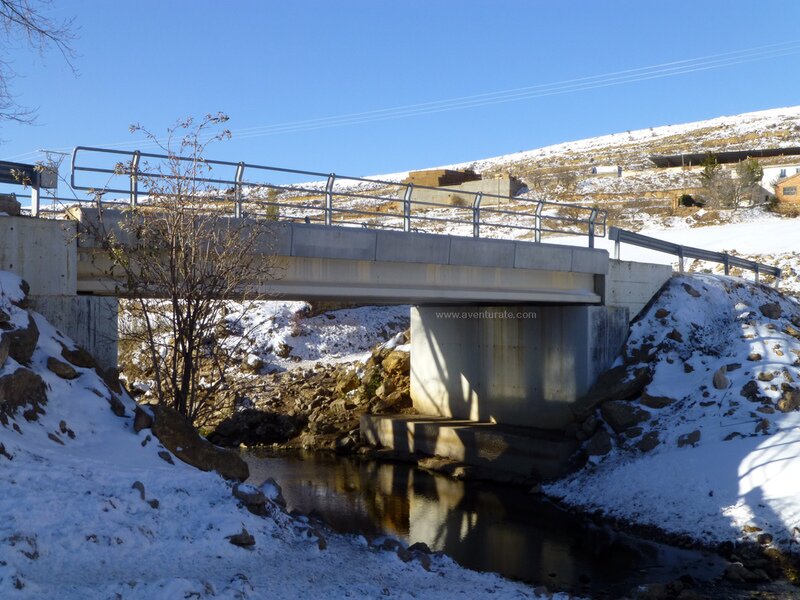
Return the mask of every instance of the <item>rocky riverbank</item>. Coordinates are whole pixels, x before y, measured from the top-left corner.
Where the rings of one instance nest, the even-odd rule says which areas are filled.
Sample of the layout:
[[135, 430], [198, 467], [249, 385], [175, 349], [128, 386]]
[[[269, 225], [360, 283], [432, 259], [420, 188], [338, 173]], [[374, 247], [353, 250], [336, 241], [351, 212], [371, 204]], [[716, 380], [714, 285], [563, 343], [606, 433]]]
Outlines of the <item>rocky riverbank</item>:
[[410, 366], [409, 331], [405, 331], [386, 343], [376, 346], [365, 363], [317, 363], [311, 366], [258, 376], [245, 406], [217, 425], [207, 438], [217, 445], [229, 447], [245, 446], [250, 447], [270, 445], [285, 448], [298, 448], [322, 450], [353, 451], [359, 447], [359, 421], [362, 414], [407, 413], [412, 411], [409, 387]]

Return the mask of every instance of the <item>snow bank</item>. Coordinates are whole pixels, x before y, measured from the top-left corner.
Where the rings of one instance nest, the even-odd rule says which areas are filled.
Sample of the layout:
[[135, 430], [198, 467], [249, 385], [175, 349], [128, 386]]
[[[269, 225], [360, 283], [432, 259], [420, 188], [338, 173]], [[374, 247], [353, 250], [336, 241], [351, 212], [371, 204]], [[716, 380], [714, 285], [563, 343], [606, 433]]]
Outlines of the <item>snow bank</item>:
[[800, 365], [800, 306], [769, 287], [752, 285], [735, 279], [708, 275], [675, 276], [640, 320], [633, 324], [624, 354], [616, 363], [649, 370], [652, 375], [640, 398], [616, 405], [646, 412], [645, 420], [628, 427], [608, 418], [614, 416], [601, 405], [598, 415], [605, 417], [606, 427], [611, 430], [615, 448], [573, 476], [545, 487], [546, 492], [571, 504], [641, 524], [651, 525], [671, 533], [684, 534], [708, 543], [754, 538], [768, 533], [776, 546], [793, 551], [800, 531]]

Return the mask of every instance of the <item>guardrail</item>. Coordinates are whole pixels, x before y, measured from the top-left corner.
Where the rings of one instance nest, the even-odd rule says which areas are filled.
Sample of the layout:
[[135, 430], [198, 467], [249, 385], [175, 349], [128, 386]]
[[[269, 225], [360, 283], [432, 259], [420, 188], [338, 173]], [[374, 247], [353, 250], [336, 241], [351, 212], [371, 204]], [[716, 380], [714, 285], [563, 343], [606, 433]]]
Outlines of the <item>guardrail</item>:
[[[336, 225], [388, 228], [411, 232], [446, 226], [456, 230], [461, 226], [473, 237], [510, 237], [541, 242], [542, 234], [551, 233], [587, 236], [589, 247], [594, 247], [595, 237], [606, 237], [606, 211], [586, 206], [503, 196], [493, 194], [307, 171], [230, 161], [201, 160], [209, 176], [193, 178], [194, 182], [207, 186], [207, 200], [230, 202], [233, 217], [257, 216]], [[146, 202], [148, 184], [176, 177], [159, 171], [156, 165], [165, 161], [190, 162], [197, 159], [159, 154], [80, 146], [72, 152], [70, 184], [73, 190], [94, 194], [93, 198], [71, 200], [78, 203], [119, 204], [124, 203], [133, 206]], [[286, 175], [315, 178], [321, 181], [301, 184], [278, 184], [265, 181]], [[80, 180], [99, 176], [108, 177], [104, 184], [91, 184]], [[103, 157], [122, 158], [113, 165], [101, 166]], [[443, 200], [456, 199], [461, 202], [454, 204], [432, 200], [432, 196]], [[216, 175], [217, 171], [228, 170], [233, 176]], [[262, 190], [275, 191], [264, 196]], [[124, 178], [124, 188], [119, 182], [120, 177]], [[39, 213], [38, 206], [30, 212]]]
[[614, 258], [619, 260], [621, 243], [625, 243], [678, 256], [679, 272], [684, 273], [684, 258], [691, 258], [723, 264], [725, 275], [729, 275], [730, 267], [737, 267], [755, 272], [755, 282], [758, 283], [760, 274], [774, 275], [775, 279], [775, 286], [777, 287], [781, 277], [781, 269], [765, 264], [720, 252], [716, 252], [682, 245], [628, 231], [615, 227], [609, 227], [608, 238], [615, 242], [614, 251]]

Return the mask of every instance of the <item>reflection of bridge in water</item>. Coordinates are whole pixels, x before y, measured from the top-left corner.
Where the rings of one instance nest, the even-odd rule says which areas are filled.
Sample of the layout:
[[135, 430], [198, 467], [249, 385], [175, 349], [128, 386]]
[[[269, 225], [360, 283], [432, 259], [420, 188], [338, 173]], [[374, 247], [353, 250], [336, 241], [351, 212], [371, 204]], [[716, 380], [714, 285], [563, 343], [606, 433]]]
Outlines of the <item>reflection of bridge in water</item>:
[[700, 579], [710, 579], [719, 574], [721, 561], [697, 552], [675, 549], [621, 534], [565, 512], [522, 489], [507, 486], [458, 481], [402, 464], [379, 463], [333, 456], [291, 455], [259, 459], [255, 454], [246, 454], [252, 482], [258, 484], [268, 477], [274, 477], [282, 487], [288, 506], [306, 513], [313, 511], [335, 529], [345, 532], [359, 532], [371, 536], [387, 533], [409, 544], [424, 541], [433, 551], [442, 551], [463, 565], [476, 570], [498, 572], [507, 577], [583, 594], [601, 591], [612, 597], [615, 591], [619, 597], [640, 582], [669, 581], [688, 573]]

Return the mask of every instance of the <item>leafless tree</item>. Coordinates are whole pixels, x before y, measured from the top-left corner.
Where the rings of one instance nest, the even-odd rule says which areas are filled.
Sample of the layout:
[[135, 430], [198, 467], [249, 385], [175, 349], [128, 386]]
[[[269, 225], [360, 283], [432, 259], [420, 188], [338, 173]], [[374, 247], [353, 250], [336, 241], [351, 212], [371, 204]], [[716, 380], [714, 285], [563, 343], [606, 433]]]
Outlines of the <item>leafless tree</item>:
[[706, 207], [717, 209], [723, 208], [732, 209], [740, 208], [745, 202], [752, 203], [754, 193], [757, 189], [763, 176], [763, 170], [757, 160], [750, 158], [739, 162], [733, 170], [724, 169], [717, 161], [713, 155], [708, 155], [703, 164], [703, 170], [700, 175], [703, 185], [703, 194]]
[[[144, 133], [148, 140], [160, 147], [166, 158], [140, 165], [140, 170], [149, 174], [139, 180], [145, 196], [140, 203], [121, 212], [102, 208], [91, 234], [108, 255], [107, 273], [129, 299], [130, 311], [122, 321], [128, 325], [120, 332], [123, 343], [143, 348], [155, 399], [189, 417], [200, 428], [220, 412], [220, 399], [235, 396], [236, 378], [230, 377], [231, 357], [243, 354], [240, 345], [247, 341], [244, 326], [247, 303], [261, 298], [275, 270], [270, 251], [270, 220], [232, 219], [230, 199], [206, 180], [213, 178], [212, 167], [202, 158], [209, 143], [229, 137], [228, 130], [212, 133], [227, 121], [225, 114], [207, 116], [199, 122], [189, 119], [177, 123], [162, 141], [139, 125], [132, 126], [132, 131]], [[120, 164], [115, 168], [120, 175], [130, 174], [131, 164]]]
[[10, 82], [16, 74], [12, 64], [7, 58], [9, 48], [17, 42], [22, 42], [25, 46], [42, 54], [51, 47], [58, 50], [70, 68], [74, 70], [73, 62], [75, 55], [72, 45], [75, 37], [74, 19], [58, 20], [48, 16], [47, 11], [52, 4], [52, 0], [0, 0], [0, 121], [7, 120], [22, 122], [31, 122], [34, 117], [34, 111], [18, 104], [11, 91]]

